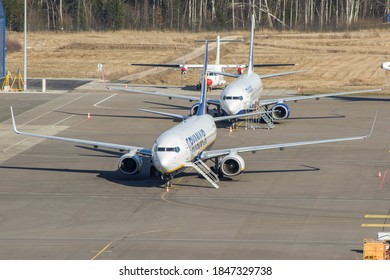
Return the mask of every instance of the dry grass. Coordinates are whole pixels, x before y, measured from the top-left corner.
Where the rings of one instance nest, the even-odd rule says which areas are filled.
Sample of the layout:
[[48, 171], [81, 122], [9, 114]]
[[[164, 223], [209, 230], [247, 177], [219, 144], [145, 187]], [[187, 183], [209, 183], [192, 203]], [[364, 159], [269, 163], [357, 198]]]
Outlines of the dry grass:
[[[295, 88], [304, 92], [338, 90], [347, 90], [381, 86], [386, 82], [387, 76], [386, 72], [380, 68], [381, 62], [390, 61], [390, 35], [388, 31], [380, 29], [345, 33], [309, 33], [255, 32], [255, 63], [298, 63], [298, 66], [286, 68], [269, 68], [257, 69], [256, 73], [264, 73], [297, 70], [307, 70], [300, 74], [265, 80], [265, 88]], [[97, 64], [102, 63], [108, 79], [117, 79], [146, 69], [144, 68], [127, 66], [128, 63], [168, 63], [202, 45], [193, 42], [194, 39], [215, 38], [218, 33], [186, 33], [121, 31], [106, 33], [91, 32], [83, 33], [29, 33], [28, 39], [29, 43], [28, 60], [29, 77], [65, 77], [98, 78]], [[235, 43], [223, 45], [221, 52], [221, 63], [246, 63], [248, 54], [248, 32], [219, 34], [223, 37], [235, 35], [244, 38], [244, 43]], [[133, 82], [138, 83], [171, 84], [196, 84], [199, 71], [190, 72], [183, 80], [179, 71], [169, 70]], [[22, 51], [7, 54], [7, 69], [13, 71], [23, 68], [23, 57]], [[22, 42], [23, 34], [13, 33], [7, 35], [10, 40]], [[186, 63], [202, 63], [202, 57], [199, 57]], [[214, 51], [210, 55], [210, 61], [214, 60]]]

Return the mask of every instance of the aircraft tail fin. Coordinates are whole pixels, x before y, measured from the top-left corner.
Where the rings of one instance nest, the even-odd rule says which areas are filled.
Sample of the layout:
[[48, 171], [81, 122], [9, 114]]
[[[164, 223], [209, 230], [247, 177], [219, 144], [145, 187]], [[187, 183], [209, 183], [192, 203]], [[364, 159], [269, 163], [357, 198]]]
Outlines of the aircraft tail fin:
[[212, 40], [207, 39], [203, 40], [195, 40], [195, 42], [215, 42], [217, 43], [216, 52], [216, 58], [215, 65], [220, 65], [220, 48], [221, 42], [227, 42], [225, 43], [232, 42], [241, 42], [244, 40], [240, 39], [220, 39], [220, 38], [219, 34], [216, 39], [210, 39]]
[[196, 115], [204, 115], [206, 114], [207, 100], [207, 73], [208, 53], [208, 41], [206, 41], [205, 44], [205, 49], [204, 58], [203, 69], [201, 77], [202, 81], [201, 88], [201, 93], [200, 104], [198, 109]]
[[218, 65], [220, 64], [220, 37], [218, 34], [217, 39], [217, 45], [216, 56], [216, 60], [215, 64]]
[[248, 61], [248, 74], [252, 73], [254, 70], [254, 57], [253, 59], [254, 50], [253, 52], [254, 46], [254, 38], [255, 20], [254, 16], [252, 13], [251, 20], [251, 26], [250, 43], [250, 47]]

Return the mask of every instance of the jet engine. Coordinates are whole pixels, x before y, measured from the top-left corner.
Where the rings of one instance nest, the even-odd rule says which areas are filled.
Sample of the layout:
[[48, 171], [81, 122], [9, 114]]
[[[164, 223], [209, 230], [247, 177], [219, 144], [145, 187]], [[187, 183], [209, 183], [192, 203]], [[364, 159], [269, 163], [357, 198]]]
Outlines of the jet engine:
[[238, 155], [228, 155], [222, 159], [220, 167], [220, 170], [224, 176], [230, 177], [238, 175], [242, 173], [245, 168], [245, 163], [242, 157]]
[[190, 112], [191, 117], [192, 115], [196, 115], [197, 112], [200, 104], [198, 103], [196, 103], [191, 107]]
[[273, 118], [278, 120], [279, 119], [285, 119], [289, 118], [290, 114], [290, 109], [287, 104], [281, 103], [277, 103], [276, 105], [272, 107], [272, 116]]
[[137, 174], [141, 171], [143, 163], [142, 158], [137, 155], [128, 153], [129, 154], [125, 154], [119, 159], [118, 166], [119, 171], [127, 175], [133, 175]]

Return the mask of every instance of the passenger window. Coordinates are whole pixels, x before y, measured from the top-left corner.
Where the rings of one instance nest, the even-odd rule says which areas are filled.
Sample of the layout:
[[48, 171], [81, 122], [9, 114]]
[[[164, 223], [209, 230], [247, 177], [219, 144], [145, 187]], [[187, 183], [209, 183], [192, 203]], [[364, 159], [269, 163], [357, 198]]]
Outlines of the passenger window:
[[163, 147], [158, 147], [157, 151], [165, 151], [165, 148]]

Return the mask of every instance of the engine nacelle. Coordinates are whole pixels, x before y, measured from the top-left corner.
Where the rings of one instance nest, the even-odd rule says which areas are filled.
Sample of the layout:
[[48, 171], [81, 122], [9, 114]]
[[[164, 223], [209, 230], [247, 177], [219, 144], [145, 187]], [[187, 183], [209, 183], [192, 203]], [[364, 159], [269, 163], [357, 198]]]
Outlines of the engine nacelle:
[[124, 154], [119, 160], [118, 164], [118, 168], [121, 173], [128, 175], [133, 175], [137, 174], [141, 171], [143, 164], [142, 158], [137, 155], [133, 154]]
[[277, 103], [276, 105], [272, 107], [272, 117], [275, 119], [285, 119], [289, 118], [290, 114], [290, 109], [287, 104], [281, 103]]
[[196, 115], [197, 112], [199, 108], [199, 105], [201, 104], [197, 103], [193, 105], [190, 110], [190, 115], [193, 116], [191, 115]]
[[242, 157], [238, 155], [228, 155], [222, 159], [220, 167], [220, 170], [224, 176], [230, 177], [235, 176], [240, 174], [244, 171], [245, 167], [245, 163]]

